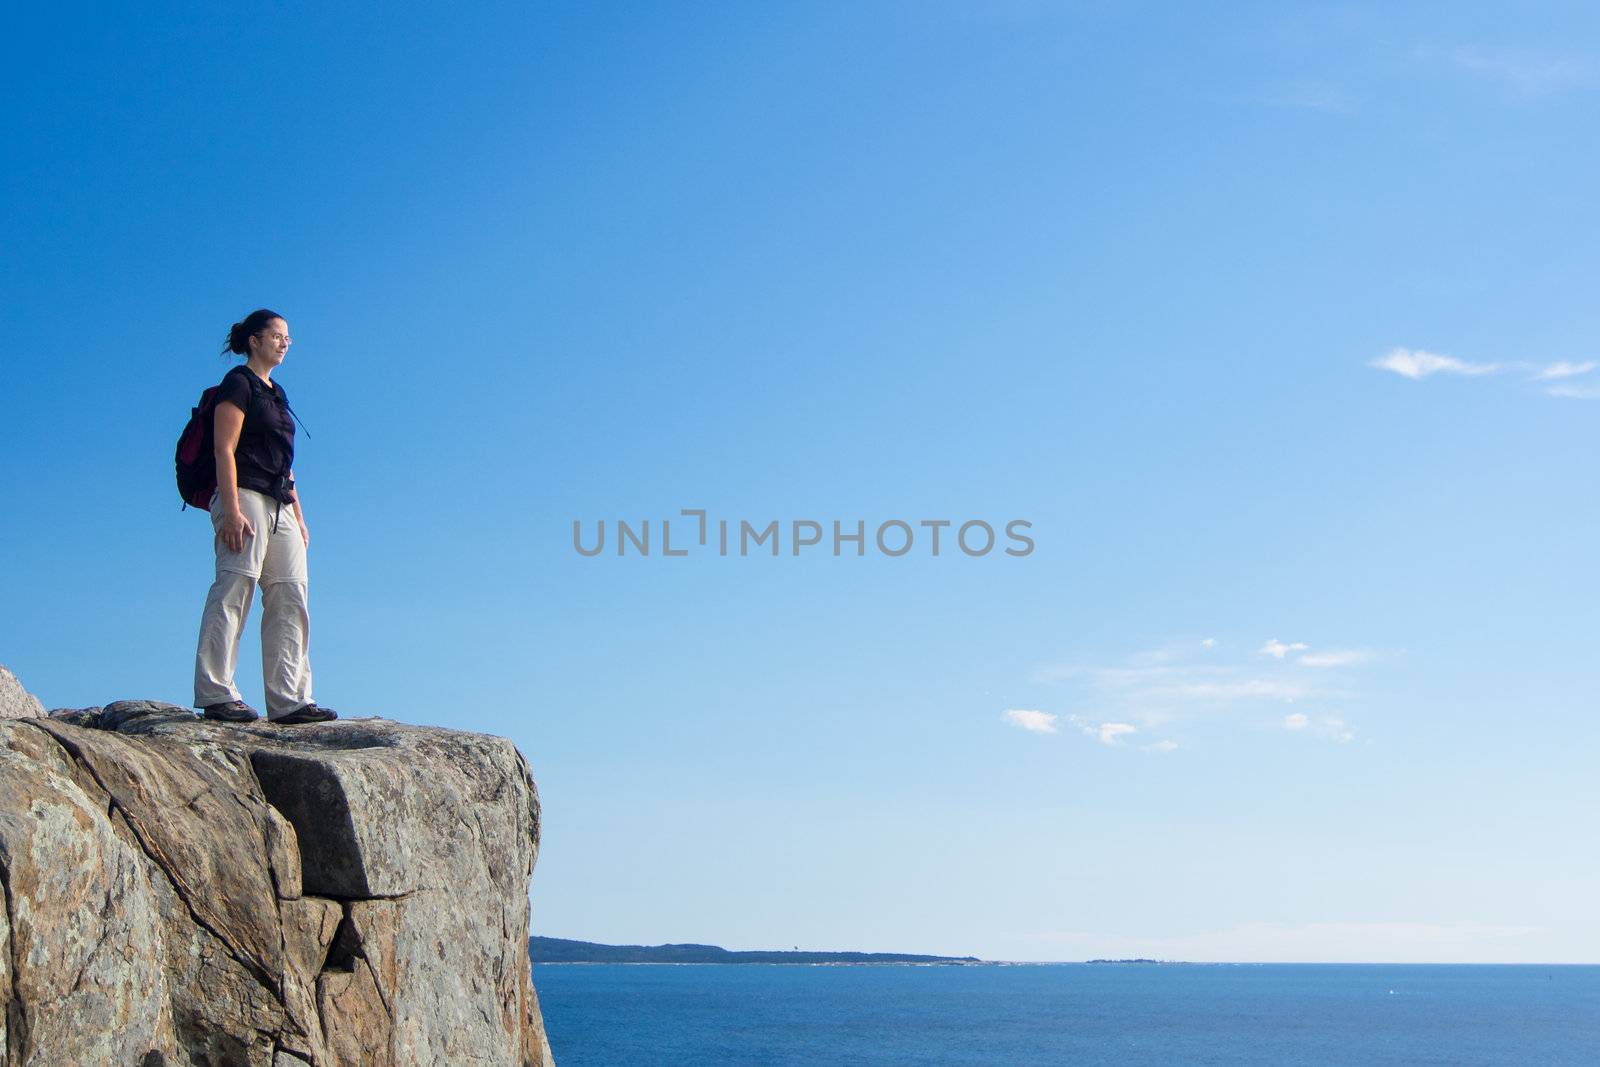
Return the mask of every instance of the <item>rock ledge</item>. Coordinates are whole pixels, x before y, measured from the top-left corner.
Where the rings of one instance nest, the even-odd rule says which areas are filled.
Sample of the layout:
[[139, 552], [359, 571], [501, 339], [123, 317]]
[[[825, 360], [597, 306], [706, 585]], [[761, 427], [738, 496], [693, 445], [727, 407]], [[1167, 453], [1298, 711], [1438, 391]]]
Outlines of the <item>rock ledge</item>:
[[538, 848], [540, 806], [527, 764], [507, 739], [372, 718], [293, 727], [215, 725], [169, 703], [123, 701], [102, 707], [0, 720], [0, 992], [8, 1003], [0, 1028], [6, 1065], [127, 1064], [142, 1067], [345, 1067], [553, 1065], [528, 964], [528, 891]]

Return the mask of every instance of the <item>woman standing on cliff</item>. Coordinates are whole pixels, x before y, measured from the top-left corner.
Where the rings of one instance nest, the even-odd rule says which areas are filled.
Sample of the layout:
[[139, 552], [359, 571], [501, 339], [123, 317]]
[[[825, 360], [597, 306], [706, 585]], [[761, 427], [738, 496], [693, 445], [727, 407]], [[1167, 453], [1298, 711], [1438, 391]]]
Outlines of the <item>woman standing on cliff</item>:
[[292, 340], [285, 320], [273, 311], [260, 308], [232, 326], [223, 351], [245, 356], [246, 363], [227, 372], [215, 397], [214, 432], [217, 489], [210, 503], [217, 571], [204, 606], [195, 667], [195, 704], [209, 720], [252, 722], [260, 715], [242, 700], [234, 681], [238, 648], [256, 586], [262, 589], [263, 618], [261, 632], [268, 721], [284, 725], [328, 721], [338, 716], [313, 702], [308, 649], [309, 626], [306, 553], [309, 537], [293, 477], [294, 421], [282, 386], [272, 381], [272, 372], [283, 363]]

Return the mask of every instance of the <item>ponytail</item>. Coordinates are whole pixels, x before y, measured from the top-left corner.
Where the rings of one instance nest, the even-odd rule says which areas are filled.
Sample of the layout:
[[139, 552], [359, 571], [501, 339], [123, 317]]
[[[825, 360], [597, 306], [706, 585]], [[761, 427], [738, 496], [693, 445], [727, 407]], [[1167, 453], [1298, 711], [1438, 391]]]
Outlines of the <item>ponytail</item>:
[[262, 308], [252, 312], [241, 321], [233, 324], [222, 348], [222, 354], [249, 355], [249, 339], [262, 330], [269, 321], [283, 317], [272, 310]]

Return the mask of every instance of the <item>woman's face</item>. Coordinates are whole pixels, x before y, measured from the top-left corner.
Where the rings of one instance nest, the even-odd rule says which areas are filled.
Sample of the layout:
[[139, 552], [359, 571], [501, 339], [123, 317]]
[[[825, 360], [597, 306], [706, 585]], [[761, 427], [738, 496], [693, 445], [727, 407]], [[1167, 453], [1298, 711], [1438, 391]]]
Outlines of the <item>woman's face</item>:
[[275, 318], [268, 321], [250, 340], [252, 354], [262, 359], [271, 367], [276, 367], [283, 362], [289, 346], [292, 342], [286, 321], [280, 318]]

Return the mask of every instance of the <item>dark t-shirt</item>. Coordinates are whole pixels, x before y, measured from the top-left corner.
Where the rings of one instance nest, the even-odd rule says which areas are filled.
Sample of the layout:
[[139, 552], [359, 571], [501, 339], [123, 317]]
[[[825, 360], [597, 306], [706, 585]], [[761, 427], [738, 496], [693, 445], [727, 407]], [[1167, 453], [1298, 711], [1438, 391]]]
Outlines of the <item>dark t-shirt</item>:
[[245, 413], [240, 439], [235, 451], [235, 456], [239, 487], [256, 490], [286, 503], [290, 502], [293, 483], [289, 476], [294, 456], [294, 425], [283, 388], [280, 384], [269, 385], [246, 366], [238, 366], [229, 371], [220, 384], [216, 402], [231, 402]]

